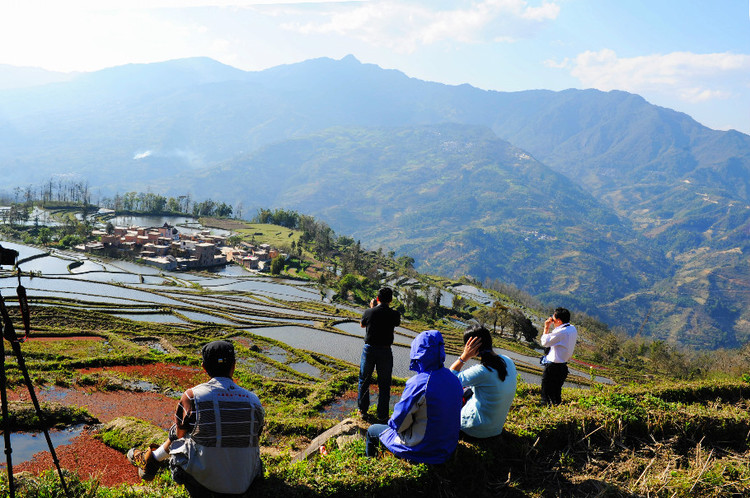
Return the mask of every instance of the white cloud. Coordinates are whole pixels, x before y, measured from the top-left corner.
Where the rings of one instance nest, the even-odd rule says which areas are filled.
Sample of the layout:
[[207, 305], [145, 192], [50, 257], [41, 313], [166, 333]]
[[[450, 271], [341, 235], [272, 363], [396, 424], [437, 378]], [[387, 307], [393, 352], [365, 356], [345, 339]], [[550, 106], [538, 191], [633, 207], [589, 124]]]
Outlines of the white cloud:
[[736, 88], [737, 79], [750, 79], [750, 55], [727, 53], [698, 54], [689, 52], [677, 52], [625, 58], [618, 57], [614, 51], [607, 49], [596, 52], [592, 51], [584, 52], [572, 59], [566, 59], [560, 62], [550, 61], [544, 63], [549, 67], [566, 69], [586, 87], [591, 87], [606, 91], [616, 89], [630, 91], [636, 93], [669, 93], [687, 102], [698, 102], [715, 99], [725, 99], [734, 95], [730, 88]]
[[384, 48], [388, 56], [413, 53], [421, 47], [432, 46], [452, 50], [458, 44], [506, 43], [529, 38], [559, 15], [561, 0], [356, 0], [352, 1], [274, 0], [67, 0], [61, 3], [42, 0], [9, 3], [0, 17], [0, 46], [14, 48], [0, 53], [0, 63], [22, 66], [34, 66], [57, 71], [89, 71], [129, 63], [147, 63], [192, 56], [207, 56], [243, 69], [256, 70], [305, 58], [337, 54], [346, 47], [346, 52], [369, 53]]
[[545, 66], [557, 69], [564, 69], [568, 68], [570, 63], [570, 58], [566, 58], [559, 62], [558, 62], [552, 59], [545, 60], [544, 63]]
[[679, 90], [679, 98], [684, 101], [694, 103], [719, 99], [727, 99], [732, 96], [732, 92], [721, 90], [713, 90], [697, 87], [695, 88], [684, 88]]
[[[137, 9], [153, 9], [170, 8], [175, 9], [209, 7], [242, 7], [262, 5], [283, 5], [306, 4], [337, 3], [348, 3], [362, 0], [328, 0], [324, 1], [318, 0], [66, 0], [64, 4], [65, 10], [91, 11]], [[48, 9], [51, 3], [47, 0], [24, 0], [26, 5], [35, 5], [37, 9]]]
[[151, 150], [147, 150], [145, 151], [136, 153], [133, 158], [134, 160], [138, 160], [146, 158], [152, 155], [152, 151]]
[[305, 21], [290, 21], [281, 25], [286, 29], [307, 35], [314, 34], [330, 34], [354, 37], [374, 46], [387, 47], [400, 52], [411, 52], [420, 46], [429, 45], [441, 42], [479, 43], [493, 41], [511, 41], [528, 36], [530, 32], [543, 23], [556, 18], [560, 9], [555, 2], [546, 2], [537, 7], [530, 6], [525, 0], [482, 0], [474, 2], [461, 2], [461, 6], [450, 9], [441, 9], [430, 4], [389, 0], [378, 0], [333, 8], [325, 12], [319, 12], [316, 20], [310, 21], [310, 13], [306, 12]]
[[559, 5], [552, 2], [546, 2], [538, 7], [526, 7], [523, 12], [522, 17], [526, 19], [537, 21], [554, 20], [559, 15], [560, 9]]
[[[205, 27], [198, 21], [181, 21], [160, 15], [160, 11], [138, 9], [110, 10], [85, 7], [80, 1], [71, 8], [68, 2], [50, 3], [43, 8], [38, 8], [38, 2], [31, 3], [19, 2], [4, 10], [0, 22], [0, 46], [14, 48], [0, 54], [0, 63], [24, 66], [37, 66], [60, 71], [86, 71], [133, 62], [150, 62], [205, 54], [207, 49], [217, 42], [218, 36], [207, 32]], [[220, 43], [215, 48], [222, 48]]]

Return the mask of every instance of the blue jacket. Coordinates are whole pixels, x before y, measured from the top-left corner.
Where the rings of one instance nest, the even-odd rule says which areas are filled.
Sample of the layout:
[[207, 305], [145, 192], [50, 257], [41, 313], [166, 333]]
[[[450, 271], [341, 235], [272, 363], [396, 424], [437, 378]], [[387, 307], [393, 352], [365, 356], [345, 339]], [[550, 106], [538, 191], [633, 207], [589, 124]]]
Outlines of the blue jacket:
[[418, 373], [408, 380], [400, 401], [395, 405], [394, 412], [388, 423], [389, 428], [380, 435], [381, 442], [398, 457], [421, 463], [444, 463], [456, 449], [459, 436], [462, 389], [460, 382], [443, 364], [445, 359], [444, 343], [441, 333], [436, 330], [429, 330], [418, 335], [411, 344], [410, 369]]

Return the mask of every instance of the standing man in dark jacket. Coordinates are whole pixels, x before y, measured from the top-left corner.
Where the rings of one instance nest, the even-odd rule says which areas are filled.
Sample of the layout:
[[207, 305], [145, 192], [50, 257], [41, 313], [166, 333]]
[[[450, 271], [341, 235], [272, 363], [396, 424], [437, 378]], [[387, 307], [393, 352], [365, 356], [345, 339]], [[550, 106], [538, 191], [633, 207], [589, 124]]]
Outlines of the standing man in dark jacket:
[[377, 370], [379, 392], [377, 410], [377, 421], [384, 421], [388, 419], [389, 413], [390, 388], [392, 375], [393, 359], [391, 348], [394, 338], [394, 330], [400, 323], [400, 315], [398, 311], [389, 308], [394, 293], [390, 288], [384, 287], [379, 290], [377, 298], [370, 302], [371, 308], [365, 311], [360, 322], [361, 327], [366, 328], [365, 343], [361, 357], [358, 392], [358, 408], [361, 417], [366, 417], [370, 404], [369, 387], [371, 383], [373, 371]]

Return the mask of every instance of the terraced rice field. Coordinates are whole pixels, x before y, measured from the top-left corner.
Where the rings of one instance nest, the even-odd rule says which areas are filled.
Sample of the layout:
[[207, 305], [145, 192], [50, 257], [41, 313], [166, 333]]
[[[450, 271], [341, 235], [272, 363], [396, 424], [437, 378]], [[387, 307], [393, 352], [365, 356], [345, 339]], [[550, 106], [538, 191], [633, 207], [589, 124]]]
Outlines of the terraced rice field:
[[[170, 426], [177, 399], [182, 391], [207, 379], [199, 365], [200, 349], [208, 341], [220, 338], [234, 341], [238, 358], [235, 380], [258, 394], [267, 410], [267, 424], [261, 444], [266, 455], [295, 454], [318, 434], [355, 410], [356, 377], [364, 332], [358, 322], [362, 309], [325, 302], [318, 287], [304, 282], [263, 277], [234, 267], [225, 273], [170, 273], [126, 262], [86, 259], [72, 270], [68, 265], [81, 255], [57, 254], [38, 258], [23, 264], [21, 282], [27, 289], [32, 310], [32, 337], [21, 346], [39, 398], [52, 414], [54, 405], [85, 409], [91, 421], [63, 426], [56, 434], [63, 466], [98, 479], [105, 485], [138, 482], [137, 474], [124, 457], [124, 448], [112, 448], [97, 438], [102, 425], [128, 416], [145, 422], [160, 434]], [[52, 466], [44, 438], [25, 432], [29, 427], [18, 426], [14, 432], [37, 442], [13, 453], [14, 470], [39, 471]], [[409, 378], [409, 344], [417, 332], [406, 323], [397, 330], [394, 352], [394, 376]], [[5, 350], [10, 400], [22, 407], [30, 399], [16, 362]], [[5, 270], [0, 273], [0, 287], [19, 329], [21, 324], [14, 301], [18, 279]], [[21, 253], [19, 260], [38, 253], [38, 249], [3, 242]], [[534, 363], [537, 359], [516, 354], [516, 364]], [[526, 381], [538, 383], [538, 375], [522, 372]], [[448, 363], [460, 352], [454, 348], [449, 351]], [[396, 383], [392, 402], [396, 402], [401, 388]]]

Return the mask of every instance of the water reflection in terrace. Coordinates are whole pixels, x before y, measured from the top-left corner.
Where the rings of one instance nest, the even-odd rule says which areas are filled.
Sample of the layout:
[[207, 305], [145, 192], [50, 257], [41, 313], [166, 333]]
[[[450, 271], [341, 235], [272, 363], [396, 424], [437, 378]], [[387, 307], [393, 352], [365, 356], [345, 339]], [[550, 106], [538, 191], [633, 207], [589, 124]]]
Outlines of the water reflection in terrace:
[[112, 313], [112, 316], [129, 320], [149, 322], [154, 323], [164, 323], [185, 324], [187, 322], [179, 317], [171, 314], [158, 313], [140, 314], [132, 314]]
[[[142, 276], [129, 273], [113, 273], [111, 272], [101, 271], [97, 272], [78, 273], [70, 275], [68, 278], [79, 280], [88, 280], [93, 282], [106, 283], [140, 284]], [[159, 278], [158, 284], [164, 279]], [[146, 281], [144, 277], [144, 282]]]
[[256, 311], [263, 311], [281, 315], [288, 315], [321, 319], [327, 319], [328, 316], [286, 307], [257, 304], [248, 302], [249, 297], [243, 296], [240, 298], [232, 296], [219, 295], [205, 296], [201, 296], [189, 297], [194, 302], [204, 302], [208, 304], [218, 305], [226, 308], [238, 310], [239, 309], [248, 310], [249, 312]]
[[[336, 324], [334, 327], [353, 335], [364, 337], [365, 333], [365, 328], [362, 328], [358, 321], [345, 321]], [[399, 343], [410, 343], [412, 339], [418, 335], [417, 333], [403, 327], [396, 327], [395, 332], [394, 340]]]
[[238, 291], [245, 292], [260, 293], [286, 300], [294, 300], [296, 299], [320, 301], [320, 296], [317, 292], [287, 285], [274, 283], [263, 281], [247, 279], [248, 280], [236, 280], [233, 282], [210, 282], [202, 283], [203, 287], [224, 291]]
[[[34, 454], [49, 450], [48, 444], [42, 432], [25, 432], [21, 433], [11, 433], [12, 459], [11, 461], [14, 466], [31, 460]], [[73, 438], [79, 435], [83, 430], [85, 426], [81, 424], [61, 430], [50, 430], [49, 435], [54, 447], [69, 444]], [[0, 452], [0, 467], [6, 468], [6, 457], [4, 452]]]
[[221, 317], [214, 316], [209, 314], [192, 311], [178, 310], [177, 312], [183, 315], [192, 320], [204, 322], [220, 324], [229, 325], [234, 325], [234, 322]]
[[[38, 295], [59, 295], [63, 297], [70, 297], [74, 295], [86, 296], [90, 298], [103, 297], [125, 299], [133, 301], [177, 305], [181, 304], [173, 299], [156, 294], [109, 284], [66, 278], [54, 278], [36, 277], [31, 279], [22, 278], [22, 281], [30, 297]], [[10, 277], [0, 277], [0, 289], [15, 289], [18, 279]], [[84, 298], [84, 300], [95, 300]]]
[[[245, 329], [251, 333], [280, 341], [294, 348], [307, 350], [328, 355], [358, 366], [360, 361], [363, 344], [362, 338], [348, 336], [304, 327], [292, 326], [281, 326], [279, 327], [265, 327]], [[394, 364], [393, 375], [406, 378], [410, 377], [415, 373], [408, 370], [410, 348], [398, 346], [393, 347]]]
[[318, 368], [306, 362], [295, 362], [287, 365], [297, 371], [304, 374], [317, 378], [322, 378], [325, 377], [321, 375], [321, 370]]

